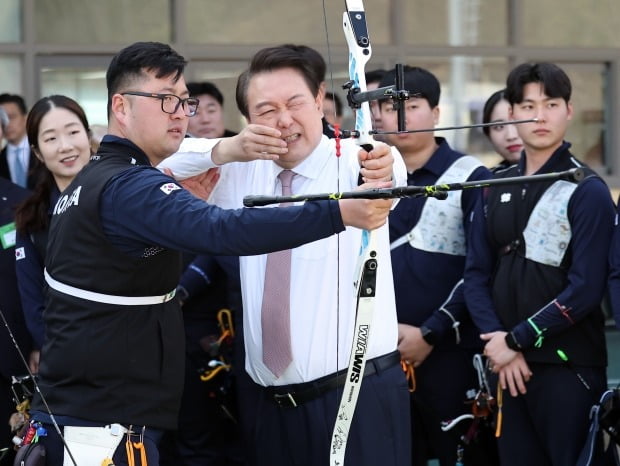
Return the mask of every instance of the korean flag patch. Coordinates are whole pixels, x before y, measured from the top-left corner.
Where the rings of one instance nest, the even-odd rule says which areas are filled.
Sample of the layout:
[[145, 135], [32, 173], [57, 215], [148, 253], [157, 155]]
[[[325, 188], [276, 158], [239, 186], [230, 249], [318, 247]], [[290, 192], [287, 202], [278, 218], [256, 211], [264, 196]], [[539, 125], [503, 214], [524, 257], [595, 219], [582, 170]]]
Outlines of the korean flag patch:
[[15, 249], [15, 257], [16, 261], [19, 260], [24, 259], [26, 258], [26, 254], [23, 246]]
[[181, 187], [175, 183], [170, 182], [165, 184], [160, 187], [160, 190], [164, 192], [167, 195], [176, 190], [182, 189], [181, 188]]

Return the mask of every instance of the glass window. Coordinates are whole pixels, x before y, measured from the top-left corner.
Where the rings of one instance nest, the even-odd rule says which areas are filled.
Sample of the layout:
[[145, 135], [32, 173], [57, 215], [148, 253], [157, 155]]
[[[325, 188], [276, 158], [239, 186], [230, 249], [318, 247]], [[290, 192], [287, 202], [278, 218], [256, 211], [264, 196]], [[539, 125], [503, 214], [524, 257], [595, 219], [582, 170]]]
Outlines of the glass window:
[[586, 163], [601, 174], [605, 174], [605, 167], [612, 164], [605, 150], [605, 132], [606, 122], [605, 116], [607, 112], [605, 94], [607, 83], [608, 66], [604, 64], [571, 64], [556, 63], [565, 70], [571, 80], [572, 86], [572, 100], [574, 113], [565, 138], [572, 144], [571, 151], [578, 159]]
[[84, 108], [90, 124], [107, 125], [107, 94], [105, 78], [105, 69], [99, 68], [74, 68], [70, 67], [56, 68], [41, 68], [40, 78], [41, 82], [41, 96], [56, 94], [65, 95], [74, 99]]
[[7, 43], [13, 43], [20, 42], [21, 38], [21, 0], [3, 0], [0, 4], [0, 42]]
[[[346, 45], [342, 29], [342, 17], [345, 2], [328, 0], [291, 2], [290, 0], [261, 0], [260, 5], [254, 0], [235, 0], [235, 7], [231, 9], [230, 2], [222, 1], [187, 0], [187, 36], [190, 43], [202, 44], [206, 43], [219, 44], [267, 44], [294, 43], [326, 46], [326, 37], [324, 23], [327, 17], [330, 45]], [[389, 42], [389, 22], [390, 0], [374, 0], [365, 4], [368, 25], [372, 43], [385, 44]], [[325, 16], [323, 10], [323, 2], [325, 6]]]
[[5, 92], [23, 95], [24, 91], [22, 87], [23, 79], [23, 71], [21, 58], [16, 56], [0, 56], [0, 81], [1, 85], [0, 89], [0, 93]]
[[119, 0], [91, 1], [77, 0], [36, 0], [35, 19], [38, 43], [65, 44], [127, 44], [137, 41], [152, 41], [169, 42], [171, 38], [171, 11], [170, 0], [149, 0], [147, 4], [141, 1]]
[[551, 46], [616, 47], [620, 46], [620, 36], [617, 32], [620, 28], [620, 15], [618, 15], [618, 0], [599, 0], [587, 3], [582, 0], [524, 0], [522, 4], [523, 12], [523, 31], [522, 35], [525, 46]]
[[507, 0], [418, 0], [404, 2], [404, 26], [407, 43], [418, 45], [505, 45], [507, 41]]

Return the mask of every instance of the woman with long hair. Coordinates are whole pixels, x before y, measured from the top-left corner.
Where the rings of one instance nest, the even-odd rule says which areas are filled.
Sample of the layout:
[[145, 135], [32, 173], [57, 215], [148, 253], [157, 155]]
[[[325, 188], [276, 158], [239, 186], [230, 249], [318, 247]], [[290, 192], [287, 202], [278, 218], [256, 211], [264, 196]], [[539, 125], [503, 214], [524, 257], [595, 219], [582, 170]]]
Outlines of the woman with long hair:
[[20, 204], [16, 212], [16, 268], [19, 290], [26, 323], [33, 340], [34, 348], [30, 356], [30, 365], [33, 372], [37, 372], [40, 352], [44, 339], [44, 325], [43, 321], [44, 299], [43, 293], [44, 279], [44, 268], [48, 231], [52, 210], [61, 193], [88, 162], [91, 155], [88, 120], [82, 107], [72, 99], [61, 95], [53, 95], [41, 99], [32, 107], [27, 118], [27, 134], [31, 149], [37, 160], [35, 167], [36, 185], [31, 195]]
[[483, 128], [483, 132], [487, 136], [496, 152], [502, 157], [502, 161], [496, 166], [490, 169], [494, 172], [505, 168], [518, 162], [521, 156], [521, 152], [523, 148], [523, 144], [514, 124], [502, 124], [511, 119], [510, 112], [510, 105], [505, 96], [505, 88], [491, 95], [486, 102], [483, 109], [483, 123], [498, 123], [492, 126]]

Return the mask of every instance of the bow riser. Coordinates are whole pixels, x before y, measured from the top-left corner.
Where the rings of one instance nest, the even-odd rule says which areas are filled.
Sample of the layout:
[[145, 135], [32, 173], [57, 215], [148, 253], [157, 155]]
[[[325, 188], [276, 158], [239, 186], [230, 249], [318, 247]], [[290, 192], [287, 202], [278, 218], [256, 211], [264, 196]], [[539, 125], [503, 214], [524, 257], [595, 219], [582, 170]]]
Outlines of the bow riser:
[[[372, 50], [368, 36], [364, 11], [363, 6], [361, 1], [346, 1], [348, 11], [343, 13], [343, 28], [349, 51], [349, 79], [354, 82], [354, 86], [361, 90], [366, 90], [366, 84], [365, 75], [363, 71], [372, 54]], [[367, 151], [372, 150], [372, 144], [374, 141], [371, 135], [372, 127], [372, 122], [370, 116], [370, 111], [369, 102], [366, 101], [361, 103], [361, 107], [356, 113], [355, 129], [359, 132], [358, 143]], [[353, 4], [353, 9], [349, 10], [350, 4]]]

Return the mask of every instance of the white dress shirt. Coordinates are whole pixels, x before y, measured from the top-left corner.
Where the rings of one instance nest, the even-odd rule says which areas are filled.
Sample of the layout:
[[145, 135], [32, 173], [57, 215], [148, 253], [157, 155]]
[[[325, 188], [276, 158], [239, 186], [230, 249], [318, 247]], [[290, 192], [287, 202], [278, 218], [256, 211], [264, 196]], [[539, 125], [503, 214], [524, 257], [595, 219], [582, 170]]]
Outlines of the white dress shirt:
[[[29, 143], [27, 137], [25, 137], [16, 145], [8, 143], [6, 147], [7, 149], [7, 161], [12, 182], [21, 185], [22, 187], [26, 187], [29, 165], [30, 154]], [[24, 182], [20, 183], [15, 177], [17, 170], [18, 157], [19, 158], [19, 162], [23, 168], [24, 174]]]
[[[361, 230], [350, 227], [340, 234], [295, 248], [292, 252], [291, 281], [291, 333], [293, 362], [277, 380], [262, 362], [261, 308], [266, 260], [266, 255], [240, 257], [244, 317], [244, 330], [246, 353], [246, 369], [255, 382], [263, 386], [280, 385], [310, 381], [347, 367], [351, 350], [356, 312], [356, 299], [354, 283], [361, 240]], [[323, 136], [317, 148], [303, 161], [292, 170], [296, 173], [292, 187], [293, 193], [319, 193], [354, 190], [357, 186], [359, 173], [358, 148], [350, 139], [342, 141], [341, 158], [335, 157], [335, 142]], [[376, 298], [368, 352], [368, 359], [396, 350], [398, 333], [389, 244], [388, 225], [377, 230], [378, 265]], [[277, 175], [283, 169], [271, 161], [258, 160], [253, 162], [233, 163], [222, 166], [219, 182], [209, 201], [224, 208], [240, 208], [245, 195], [278, 195], [281, 191]], [[191, 154], [199, 148], [199, 142], [181, 145], [181, 151], [189, 149], [189, 153], [178, 153], [164, 161], [162, 165], [186, 176], [204, 171], [211, 166], [208, 161], [210, 154]], [[399, 153], [392, 147], [395, 158], [394, 179], [399, 186], [406, 186], [406, 168]]]

